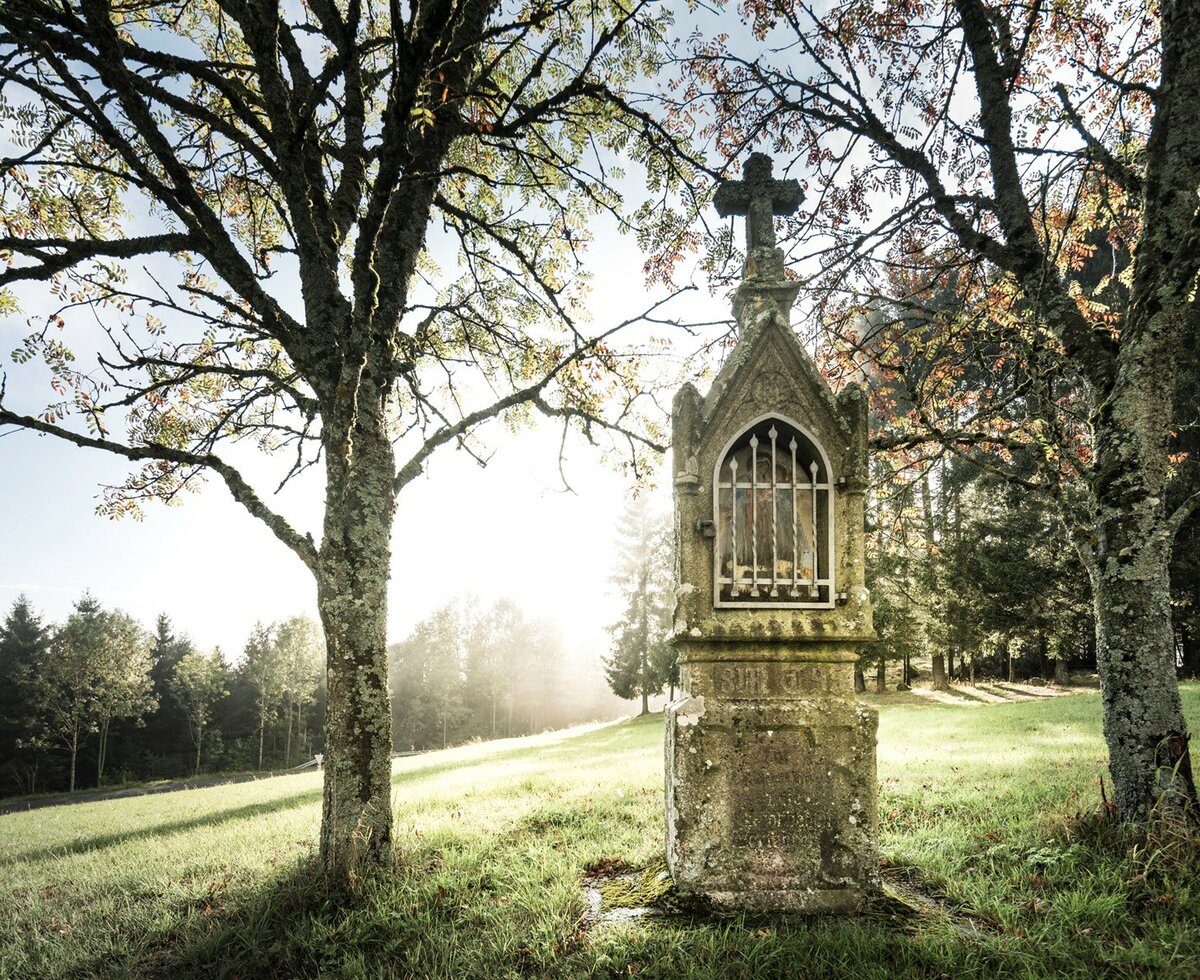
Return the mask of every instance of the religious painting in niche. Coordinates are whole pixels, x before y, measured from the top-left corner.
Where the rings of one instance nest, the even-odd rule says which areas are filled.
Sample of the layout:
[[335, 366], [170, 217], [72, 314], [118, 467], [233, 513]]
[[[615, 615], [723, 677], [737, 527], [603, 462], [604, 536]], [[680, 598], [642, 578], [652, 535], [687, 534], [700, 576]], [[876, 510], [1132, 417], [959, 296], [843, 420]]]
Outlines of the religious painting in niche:
[[735, 441], [718, 465], [716, 476], [715, 602], [719, 606], [739, 605], [800, 606], [830, 605], [833, 591], [831, 524], [832, 478], [818, 445], [794, 425], [778, 417], [768, 417], [752, 425]]

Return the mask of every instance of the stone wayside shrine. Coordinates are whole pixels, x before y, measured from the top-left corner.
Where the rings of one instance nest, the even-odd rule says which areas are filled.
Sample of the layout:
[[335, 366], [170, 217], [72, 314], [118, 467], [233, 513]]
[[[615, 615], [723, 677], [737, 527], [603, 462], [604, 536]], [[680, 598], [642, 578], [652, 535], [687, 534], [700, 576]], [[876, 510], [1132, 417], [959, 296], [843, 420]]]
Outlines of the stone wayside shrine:
[[677, 599], [672, 637], [681, 663], [681, 696], [666, 709], [667, 862], [678, 890], [729, 910], [808, 912], [852, 911], [877, 887], [875, 711], [854, 699], [853, 671], [862, 644], [874, 638], [869, 598], [864, 583], [864, 494], [867, 478], [867, 402], [857, 385], [835, 397], [790, 327], [790, 311], [800, 286], [785, 276], [782, 251], [775, 247], [772, 215], [794, 213], [802, 197], [797, 182], [772, 180], [770, 159], [754, 153], [744, 167], [744, 180], [723, 184], [715, 198], [721, 215], [747, 215], [747, 269], [732, 303], [739, 330], [737, 344], [706, 397], [687, 384], [674, 397], [673, 422]]

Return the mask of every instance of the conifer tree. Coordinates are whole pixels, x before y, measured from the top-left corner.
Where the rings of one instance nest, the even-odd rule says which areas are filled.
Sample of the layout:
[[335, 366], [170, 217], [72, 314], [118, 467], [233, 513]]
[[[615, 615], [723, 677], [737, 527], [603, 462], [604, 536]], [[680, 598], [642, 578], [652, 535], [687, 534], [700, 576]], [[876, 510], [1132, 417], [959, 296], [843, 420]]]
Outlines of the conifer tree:
[[30, 674], [45, 655], [51, 639], [51, 631], [33, 609], [27, 597], [22, 593], [14, 602], [0, 630], [0, 757], [5, 771], [17, 784], [22, 792], [35, 793], [41, 758], [41, 751], [23, 744], [34, 719], [28, 683]]
[[612, 627], [612, 650], [605, 662], [606, 677], [613, 692], [623, 698], [641, 697], [641, 715], [649, 712], [648, 700], [677, 678], [675, 650], [668, 642], [672, 604], [672, 582], [670, 522], [651, 509], [644, 495], [639, 495], [628, 502], [618, 527], [621, 552], [617, 567], [610, 579], [624, 601], [621, 616]]

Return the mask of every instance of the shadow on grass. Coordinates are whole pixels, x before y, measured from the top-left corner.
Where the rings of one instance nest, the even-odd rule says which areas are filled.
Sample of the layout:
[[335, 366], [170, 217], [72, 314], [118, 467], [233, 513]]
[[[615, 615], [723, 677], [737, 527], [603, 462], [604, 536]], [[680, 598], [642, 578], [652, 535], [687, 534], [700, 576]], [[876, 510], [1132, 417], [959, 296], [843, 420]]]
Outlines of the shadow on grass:
[[[84, 837], [66, 843], [18, 852], [0, 858], [0, 867], [52, 858], [91, 852], [135, 841], [206, 828], [319, 802], [322, 797], [322, 788], [310, 790], [232, 809], [223, 809], [190, 819]], [[488, 754], [405, 769], [393, 774], [391, 785], [395, 787], [460, 770], [524, 759], [537, 762], [539, 768], [550, 769], [559, 768], [564, 757], [573, 756], [585, 745], [578, 740], [586, 740], [586, 747], [592, 751], [609, 749], [614, 752], [636, 746], [637, 736], [629, 725], [618, 725], [609, 729], [563, 738], [560, 743], [529, 747], [516, 747]]]
[[308, 944], [299, 938], [306, 933], [336, 933], [338, 921], [354, 903], [348, 893], [329, 888], [314, 856], [297, 862], [273, 877], [216, 895], [196, 895], [186, 900], [176, 914], [165, 916], [161, 932], [144, 934], [139, 945], [130, 945], [124, 963], [101, 957], [74, 964], [80, 975], [138, 978], [145, 977], [278, 977], [338, 975], [336, 960], [344, 954], [335, 943]]
[[103, 849], [139, 840], [216, 826], [224, 823], [255, 817], [320, 801], [323, 792], [319, 789], [298, 793], [272, 800], [231, 809], [224, 809], [193, 818], [129, 830], [84, 837], [63, 844], [19, 852], [0, 859], [0, 867], [50, 858], [64, 857]]
[[[323, 977], [412, 977], [433, 975], [420, 963], [432, 942], [445, 941], [458, 927], [460, 909], [443, 900], [445, 889], [432, 890], [428, 881], [431, 858], [426, 855], [401, 856], [389, 871], [370, 874], [353, 887], [334, 884], [322, 871], [315, 855], [302, 859], [273, 877], [213, 896], [198, 895], [158, 933], [147, 936], [122, 965], [102, 961], [84, 964], [83, 975], [108, 975], [126, 977], [214, 978]], [[469, 970], [464, 975], [482, 975]]]

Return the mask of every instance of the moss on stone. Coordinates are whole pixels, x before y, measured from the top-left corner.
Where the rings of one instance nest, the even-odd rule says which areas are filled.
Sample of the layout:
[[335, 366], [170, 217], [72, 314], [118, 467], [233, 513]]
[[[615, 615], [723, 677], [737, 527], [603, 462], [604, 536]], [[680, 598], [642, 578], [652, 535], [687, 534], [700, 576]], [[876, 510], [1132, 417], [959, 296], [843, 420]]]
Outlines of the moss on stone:
[[643, 869], [635, 869], [605, 881], [597, 881], [595, 886], [601, 898], [601, 910], [618, 908], [639, 908], [655, 905], [667, 896], [674, 888], [665, 860], [660, 858]]

